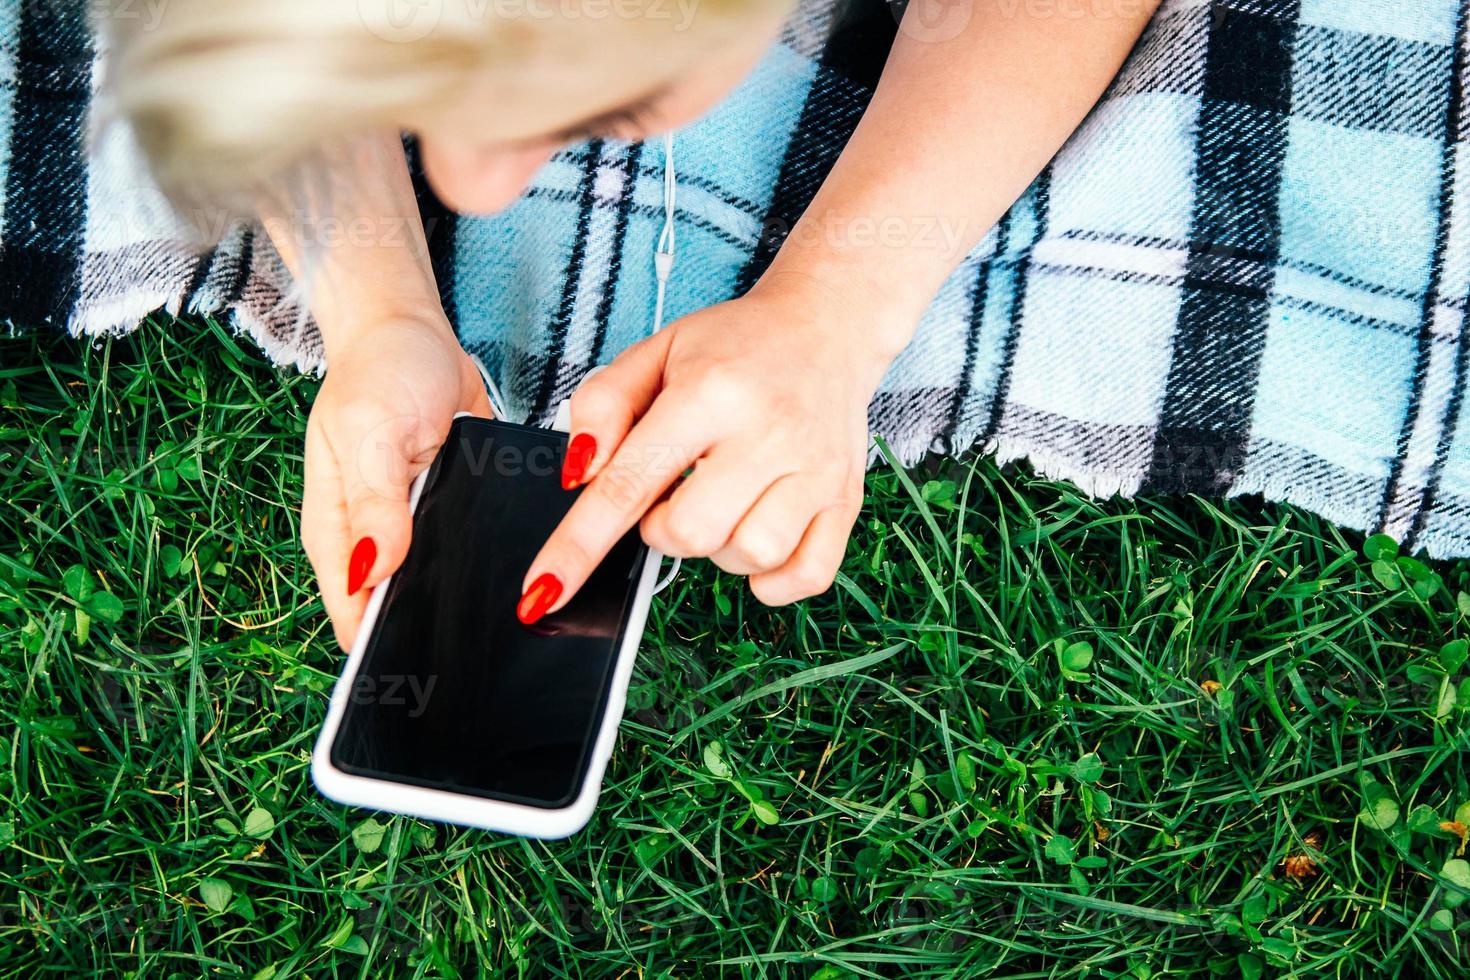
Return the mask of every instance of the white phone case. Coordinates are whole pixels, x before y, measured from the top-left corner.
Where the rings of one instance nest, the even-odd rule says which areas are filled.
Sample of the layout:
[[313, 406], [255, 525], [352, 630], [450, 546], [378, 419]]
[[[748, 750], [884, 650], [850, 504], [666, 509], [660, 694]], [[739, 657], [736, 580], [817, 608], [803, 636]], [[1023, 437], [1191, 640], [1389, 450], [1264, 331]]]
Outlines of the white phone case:
[[[331, 747], [340, 726], [353, 685], [392, 576], [373, 589], [353, 648], [331, 695], [327, 717], [313, 751], [311, 771], [314, 783], [323, 795], [340, 803], [529, 837], [551, 839], [567, 837], [581, 829], [589, 821], [597, 801], [625, 705], [628, 686], [653, 593], [662, 556], [650, 549], [641, 572], [612, 676], [607, 702], [581, 790], [569, 806], [553, 809], [499, 801], [345, 773], [331, 762]], [[409, 505], [415, 511], [428, 470], [413, 483]], [[565, 432], [565, 414], [563, 410], [554, 428]]]

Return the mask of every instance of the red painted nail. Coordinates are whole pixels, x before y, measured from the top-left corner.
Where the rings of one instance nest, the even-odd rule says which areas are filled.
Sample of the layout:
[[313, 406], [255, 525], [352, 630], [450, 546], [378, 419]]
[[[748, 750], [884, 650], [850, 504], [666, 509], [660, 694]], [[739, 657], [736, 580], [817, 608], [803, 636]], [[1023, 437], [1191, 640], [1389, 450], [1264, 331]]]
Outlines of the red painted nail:
[[349, 561], [347, 588], [349, 596], [357, 593], [362, 587], [375, 562], [377, 553], [375, 543], [371, 537], [363, 537], [355, 545]]
[[562, 594], [563, 586], [560, 580], [552, 573], [542, 573], [526, 591], [517, 606], [517, 617], [523, 624], [530, 625], [541, 619]]
[[594, 437], [587, 433], [580, 433], [571, 440], [565, 456], [562, 477], [562, 488], [569, 491], [580, 486], [596, 453], [596, 442]]

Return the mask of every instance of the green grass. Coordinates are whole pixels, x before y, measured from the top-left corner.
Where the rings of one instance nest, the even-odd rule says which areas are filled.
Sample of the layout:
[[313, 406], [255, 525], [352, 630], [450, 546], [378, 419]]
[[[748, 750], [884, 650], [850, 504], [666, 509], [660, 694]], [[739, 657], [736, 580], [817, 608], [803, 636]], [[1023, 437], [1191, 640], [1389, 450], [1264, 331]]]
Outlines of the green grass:
[[[1198, 500], [1090, 501], [1072, 488], [982, 460], [938, 461], [908, 476], [880, 467], [838, 587], [818, 600], [772, 612], [752, 600], [742, 583], [696, 562], [655, 606], [604, 798], [591, 827], [566, 843], [534, 843], [346, 809], [320, 799], [309, 782], [308, 757], [339, 662], [297, 540], [301, 439], [315, 382], [273, 371], [220, 327], [173, 324], [93, 346], [55, 339], [0, 339], [0, 975], [278, 976], [1142, 976], [1463, 976], [1470, 912], [1470, 866], [1450, 863], [1460, 842], [1438, 826], [1468, 801], [1466, 713], [1457, 699], [1470, 611], [1470, 565], [1397, 562], [1387, 541], [1363, 541], [1291, 508]], [[1282, 861], [1306, 852], [1320, 873], [1297, 882]]]

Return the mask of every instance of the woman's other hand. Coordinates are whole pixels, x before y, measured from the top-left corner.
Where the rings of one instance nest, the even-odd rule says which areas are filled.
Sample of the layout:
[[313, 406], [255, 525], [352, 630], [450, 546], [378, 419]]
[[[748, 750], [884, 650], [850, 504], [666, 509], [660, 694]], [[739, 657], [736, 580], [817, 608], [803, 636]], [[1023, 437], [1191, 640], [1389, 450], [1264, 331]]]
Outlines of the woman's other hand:
[[397, 569], [407, 553], [412, 528], [408, 500], [412, 480], [434, 460], [458, 411], [489, 418], [490, 408], [480, 375], [442, 317], [398, 318], [354, 329], [352, 343], [333, 352], [329, 369], [310, 414], [305, 445], [305, 492], [302, 507], [302, 542], [314, 569], [339, 645], [349, 650], [358, 632], [370, 589]]
[[460, 347], [442, 310], [419, 208], [398, 131], [389, 128], [324, 148], [318, 176], [331, 177], [261, 195], [261, 222], [284, 261], [301, 282], [320, 333], [328, 370], [310, 416], [306, 437], [302, 537], [339, 644], [350, 649], [360, 625], [370, 589], [397, 569], [407, 552], [411, 530], [408, 496], [413, 479], [435, 458], [457, 411], [489, 416], [489, 403], [476, 367]]
[[630, 349], [584, 383], [571, 400], [572, 435], [563, 485], [587, 487], [526, 574], [519, 615], [529, 622], [564, 605], [626, 531], [639, 522], [645, 542], [672, 557], [711, 557], [722, 569], [748, 577], [755, 597], [774, 606], [825, 592], [834, 579], [862, 501], [868, 441], [867, 406], [895, 351], [875, 349], [869, 334], [855, 330], [842, 300], [799, 276], [765, 280], [744, 297], [692, 314]]

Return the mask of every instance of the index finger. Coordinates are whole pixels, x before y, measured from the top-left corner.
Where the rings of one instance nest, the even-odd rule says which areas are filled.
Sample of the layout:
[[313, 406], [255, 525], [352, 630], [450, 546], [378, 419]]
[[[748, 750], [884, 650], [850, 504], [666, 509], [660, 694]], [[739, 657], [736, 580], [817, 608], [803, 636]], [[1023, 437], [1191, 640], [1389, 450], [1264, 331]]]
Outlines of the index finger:
[[710, 446], [708, 434], [686, 407], [676, 407], [675, 400], [660, 395], [633, 428], [604, 467], [590, 481], [531, 564], [523, 583], [523, 595], [517, 607], [518, 619], [529, 624], [566, 605], [609, 552], [660, 497]]

